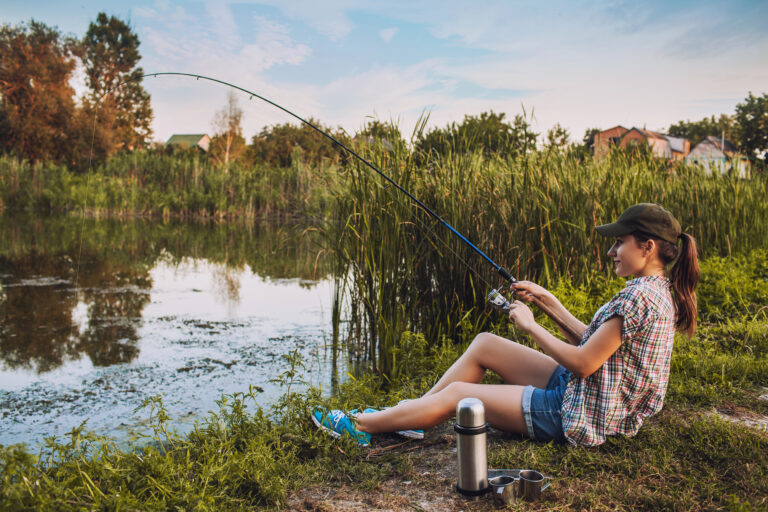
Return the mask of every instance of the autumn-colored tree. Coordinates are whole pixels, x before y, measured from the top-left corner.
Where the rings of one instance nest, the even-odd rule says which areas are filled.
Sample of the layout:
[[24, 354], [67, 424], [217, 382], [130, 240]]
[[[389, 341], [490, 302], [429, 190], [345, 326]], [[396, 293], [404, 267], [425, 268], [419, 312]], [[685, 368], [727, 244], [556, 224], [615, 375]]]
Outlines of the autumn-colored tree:
[[231, 160], [236, 160], [244, 154], [246, 149], [245, 140], [242, 135], [241, 123], [243, 112], [233, 91], [229, 91], [227, 98], [227, 104], [220, 110], [216, 112], [212, 125], [214, 133], [210, 143], [209, 154], [215, 163], [226, 167]]
[[76, 65], [73, 56], [74, 41], [61, 37], [60, 32], [32, 19], [28, 24], [22, 23], [16, 26], [4, 25], [0, 26], [0, 149], [31, 161], [53, 160], [67, 163], [71, 152], [70, 144], [75, 116], [74, 92], [68, 82]]
[[142, 68], [136, 67], [141, 57], [138, 49], [140, 45], [139, 38], [124, 21], [101, 12], [97, 16], [96, 21], [91, 23], [82, 41], [80, 54], [85, 70], [87, 86], [92, 90], [82, 106], [88, 117], [98, 116], [98, 132], [97, 141], [101, 142], [103, 152], [108, 154], [117, 149], [132, 149], [145, 146], [151, 136], [152, 109], [149, 95], [141, 84]]

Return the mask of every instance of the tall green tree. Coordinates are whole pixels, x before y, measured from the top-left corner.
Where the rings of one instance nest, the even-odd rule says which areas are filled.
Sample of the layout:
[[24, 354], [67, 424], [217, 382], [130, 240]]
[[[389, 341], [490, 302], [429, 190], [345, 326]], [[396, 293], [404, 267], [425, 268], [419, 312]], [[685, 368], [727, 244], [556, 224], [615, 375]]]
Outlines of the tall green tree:
[[23, 23], [16, 26], [5, 24], [0, 27], [0, 149], [31, 161], [47, 160], [68, 161], [75, 118], [74, 92], [68, 82], [76, 65], [73, 51], [75, 44], [71, 39], [63, 38], [57, 29], [51, 28], [32, 19], [27, 25]]
[[149, 95], [141, 84], [142, 68], [136, 66], [141, 58], [139, 51], [140, 42], [138, 37], [124, 21], [101, 12], [97, 16], [96, 21], [91, 23], [82, 41], [81, 58], [85, 69], [86, 81], [91, 93], [84, 106], [90, 115], [96, 115], [99, 119], [100, 140], [107, 155], [118, 148], [131, 149], [146, 145], [151, 135], [152, 110]]
[[748, 97], [741, 103], [737, 104], [736, 109], [735, 119], [740, 129], [741, 135], [740, 144], [740, 150], [751, 157], [756, 156], [765, 159], [768, 152], [768, 93], [764, 93], [760, 96], [756, 96], [750, 91]]

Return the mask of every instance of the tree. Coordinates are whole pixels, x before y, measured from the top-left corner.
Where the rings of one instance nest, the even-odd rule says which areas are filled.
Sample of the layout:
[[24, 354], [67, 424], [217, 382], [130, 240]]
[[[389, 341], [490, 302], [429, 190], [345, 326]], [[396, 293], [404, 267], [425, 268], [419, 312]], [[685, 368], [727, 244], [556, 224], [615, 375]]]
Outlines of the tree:
[[107, 154], [118, 148], [132, 149], [145, 146], [151, 136], [152, 109], [149, 95], [141, 84], [142, 68], [136, 67], [141, 57], [138, 49], [140, 45], [139, 38], [126, 23], [113, 16], [109, 17], [101, 11], [97, 16], [96, 22], [91, 22], [82, 42], [80, 55], [85, 69], [87, 84], [91, 90], [90, 96], [84, 103], [85, 110], [99, 116], [99, 128], [111, 132], [103, 138]]
[[718, 119], [714, 116], [697, 121], [681, 121], [669, 127], [668, 134], [672, 136], [685, 138], [689, 140], [692, 148], [703, 140], [708, 136], [723, 136], [734, 144], [738, 144], [739, 138], [739, 127], [734, 117], [722, 113]]
[[23, 23], [13, 27], [7, 24], [0, 26], [0, 149], [34, 162], [49, 159], [68, 163], [73, 123], [75, 116], [74, 92], [68, 83], [76, 64], [73, 56], [74, 42], [69, 39], [63, 39], [58, 31], [32, 19], [28, 26]]
[[536, 149], [536, 145], [539, 134], [532, 131], [531, 126], [527, 119], [524, 110], [523, 114], [516, 114], [512, 124], [513, 130], [510, 142], [513, 150], [512, 155], [517, 156], [526, 155], [527, 153]]
[[594, 154], [594, 148], [595, 138], [597, 134], [601, 131], [599, 128], [588, 128], [585, 132], [582, 142], [583, 146], [588, 153]]
[[762, 96], [755, 96], [750, 91], [748, 97], [741, 103], [737, 104], [735, 118], [741, 133], [741, 138], [739, 142], [740, 150], [751, 157], [756, 156], [766, 160], [766, 152], [768, 152], [768, 93], [763, 93]]
[[[254, 136], [250, 148], [251, 157], [254, 161], [266, 163], [278, 167], [290, 167], [295, 155], [300, 155], [303, 161], [317, 165], [321, 164], [323, 160], [338, 161], [339, 153], [334, 143], [324, 136], [305, 124], [297, 125], [285, 123], [262, 128], [260, 133]], [[319, 128], [333, 135], [339, 140], [345, 140], [344, 134], [338, 129], [335, 134], [331, 128], [325, 127], [317, 120], [311, 118], [307, 120]]]
[[405, 141], [398, 127], [393, 122], [385, 123], [375, 119], [366, 122], [363, 128], [356, 134], [355, 139], [363, 141], [370, 144], [379, 143], [389, 150], [393, 150], [398, 147], [405, 148]]
[[517, 156], [535, 148], [537, 134], [531, 131], [531, 126], [523, 115], [516, 115], [512, 124], [504, 121], [505, 113], [496, 113], [492, 112], [482, 112], [479, 116], [466, 115], [461, 124], [451, 123], [444, 128], [434, 128], [417, 140], [416, 148], [421, 156], [421, 160], [430, 155], [446, 155], [450, 153], [462, 154], [480, 150], [486, 155]]
[[220, 110], [216, 112], [212, 125], [213, 125], [214, 136], [211, 140], [210, 149], [210, 153], [211, 157], [217, 164], [226, 166], [230, 160], [234, 160], [241, 156], [245, 151], [245, 140], [242, 135], [242, 130], [241, 123], [243, 111], [239, 105], [234, 91], [229, 91], [226, 105]]
[[545, 148], [552, 150], [559, 150], [567, 148], [569, 141], [569, 134], [567, 130], [558, 123], [557, 123], [547, 132], [545, 144]]

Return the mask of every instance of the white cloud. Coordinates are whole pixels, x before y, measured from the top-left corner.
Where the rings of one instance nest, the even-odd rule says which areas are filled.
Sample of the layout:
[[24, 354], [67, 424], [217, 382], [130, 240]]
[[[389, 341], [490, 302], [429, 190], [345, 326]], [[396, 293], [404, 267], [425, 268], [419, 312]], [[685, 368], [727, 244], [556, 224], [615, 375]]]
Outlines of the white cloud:
[[398, 27], [389, 27], [391, 28], [386, 28], [379, 31], [379, 37], [387, 43], [391, 42], [398, 30]]
[[311, 52], [310, 48], [306, 45], [294, 43], [291, 39], [285, 26], [279, 24], [259, 16], [254, 17], [256, 26], [255, 31], [256, 37], [254, 43], [243, 47], [241, 54], [249, 58], [257, 68], [265, 70], [276, 64], [286, 63], [296, 65], [301, 63]]
[[[361, 5], [351, 0], [330, 0], [324, 3], [305, 2], [252, 1], [276, 7], [289, 21], [253, 17], [253, 32], [243, 41], [229, 5], [209, 2], [206, 19], [175, 24], [168, 14], [174, 10], [169, 3], [161, 13], [162, 23], [142, 28], [141, 40], [155, 52], [144, 69], [179, 69], [200, 72], [247, 87], [307, 117], [315, 116], [325, 124], [356, 130], [374, 113], [384, 120], [399, 119], [403, 133], [409, 133], [421, 112], [431, 110], [430, 125], [440, 125], [488, 110], [507, 113], [509, 118], [521, 112], [521, 103], [535, 115], [534, 129], [542, 134], [557, 122], [569, 129], [573, 140], [580, 140], [586, 128], [625, 124], [664, 130], [672, 122], [730, 111], [750, 90], [763, 91], [768, 80], [768, 69], [759, 65], [767, 51], [765, 37], [750, 45], [732, 45], [692, 56], [686, 41], [700, 15], [659, 21], [655, 16], [625, 16], [622, 5], [610, 11], [613, 0], [599, 4], [493, 3], [471, 8], [464, 2], [444, 2], [438, 6], [416, 2], [387, 3], [376, 1]], [[264, 73], [280, 64], [302, 65], [313, 51], [290, 37], [300, 21], [341, 45], [354, 28], [349, 14], [355, 10], [422, 26], [424, 31], [459, 47], [479, 49], [476, 58], [455, 59], [448, 49], [442, 57], [404, 66], [384, 59], [326, 83], [303, 81], [277, 83]], [[185, 82], [172, 82], [173, 89], [158, 82], [152, 85], [156, 133], [163, 136], [198, 122], [205, 132], [214, 113], [225, 102], [226, 92], [219, 87], [204, 88]], [[256, 99], [245, 108], [244, 131], [248, 136], [265, 125], [294, 120]], [[477, 88], [531, 91], [523, 96], [497, 99], [456, 98], [456, 84], [472, 84]], [[388, 43], [399, 32], [395, 26], [378, 31], [378, 36]], [[720, 41], [730, 40], [728, 34], [719, 34]]]
[[[252, 17], [252, 26], [247, 29], [248, 41], [242, 37], [229, 5], [210, 2], [205, 6], [206, 15], [193, 22], [181, 20], [186, 13], [171, 5], [154, 21], [138, 27], [145, 48], [150, 47], [152, 52], [146, 52], [142, 65], [147, 72], [177, 71], [201, 74], [233, 83], [272, 98], [284, 101], [287, 97], [290, 105], [315, 108], [306, 87], [298, 84], [288, 87], [288, 92], [279, 84], [272, 83], [264, 78], [264, 72], [279, 64], [296, 65], [301, 63], [312, 53], [310, 48], [293, 40], [286, 26], [261, 16]], [[151, 94], [155, 116], [153, 127], [157, 140], [165, 140], [175, 132], [210, 132], [210, 124], [216, 110], [225, 103], [227, 90], [210, 82], [181, 78], [147, 78], [143, 84]], [[263, 125], [289, 121], [285, 115], [266, 105], [258, 105], [255, 99], [250, 106], [248, 96], [240, 93], [238, 97], [245, 111], [244, 132], [249, 136]]]
[[327, 0], [320, 2], [313, 0], [256, 0], [252, 3], [271, 6], [280, 10], [288, 19], [298, 20], [312, 27], [335, 43], [341, 41], [352, 31], [353, 25], [347, 14], [348, 11], [363, 8], [356, 0]]

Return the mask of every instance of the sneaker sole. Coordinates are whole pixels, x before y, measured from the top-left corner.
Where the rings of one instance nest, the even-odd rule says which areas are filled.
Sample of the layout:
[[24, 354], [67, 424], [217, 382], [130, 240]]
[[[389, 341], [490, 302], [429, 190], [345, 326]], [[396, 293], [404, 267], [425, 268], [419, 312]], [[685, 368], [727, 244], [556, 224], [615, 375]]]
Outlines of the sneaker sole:
[[[420, 440], [424, 440], [424, 432], [419, 433], [414, 430], [402, 430], [394, 432], [402, 437], [411, 439]], [[407, 399], [402, 401], [398, 403], [400, 403], [411, 400]], [[382, 410], [388, 409], [391, 407], [383, 407]]]
[[336, 438], [340, 438], [341, 434], [325, 426], [317, 420], [313, 413], [312, 417], [311, 418], [314, 424], [319, 428], [329, 433], [332, 437]]
[[422, 433], [418, 433], [414, 431], [397, 431], [396, 433], [401, 436], [406, 438], [420, 440], [424, 439], [424, 434]]

